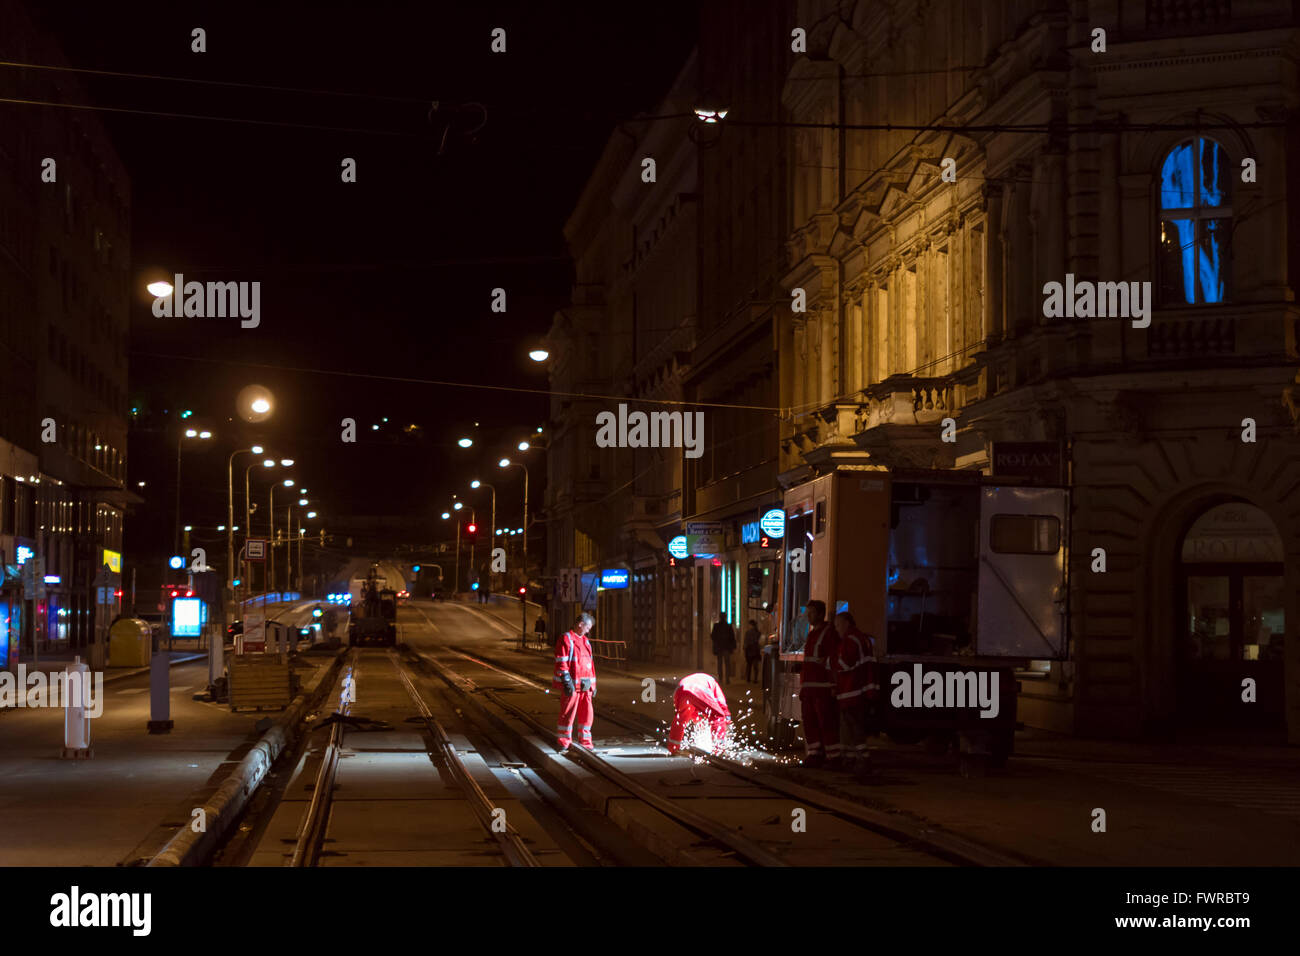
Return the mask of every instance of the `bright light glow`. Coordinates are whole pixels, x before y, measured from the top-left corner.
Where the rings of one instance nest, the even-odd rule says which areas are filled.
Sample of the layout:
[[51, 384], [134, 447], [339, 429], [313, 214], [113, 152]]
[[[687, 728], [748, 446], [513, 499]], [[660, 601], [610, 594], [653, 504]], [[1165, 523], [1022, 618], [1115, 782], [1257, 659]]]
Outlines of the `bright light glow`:
[[294, 465], [294, 459], [290, 458], [284, 458], [280, 460], [280, 464], [285, 467], [290, 467]]
[[263, 466], [267, 468], [271, 468], [275, 467], [276, 463], [273, 459], [265, 459], [263, 462]]
[[539, 434], [543, 432], [543, 428], [542, 426], [538, 426], [535, 431]]
[[472, 489], [477, 489], [480, 487], [481, 483], [479, 480], [473, 480], [470, 485]]
[[250, 405], [251, 409], [259, 414], [265, 414], [270, 410], [271, 406], [269, 400], [264, 397], [258, 397], [253, 400]]
[[536, 362], [544, 362], [549, 356], [549, 351], [539, 348], [529, 351], [529, 357]]
[[185, 433], [185, 437], [193, 438], [197, 436], [198, 432], [194, 429], [187, 429]]
[[443, 520], [449, 519], [450, 517], [450, 513], [448, 512], [443, 512], [441, 516]]
[[206, 430], [199, 433], [200, 439], [211, 439], [212, 433]]
[[224, 531], [226, 530], [226, 526], [224, 525], [218, 525], [217, 528], [218, 531]]
[[374, 424], [373, 426], [372, 424], [372, 430], [376, 430], [375, 431], [379, 430], [379, 426], [378, 424]]
[[250, 450], [253, 454], [262, 454], [264, 450], [262, 446], [258, 445], [254, 445]]
[[519, 451], [526, 451], [530, 449], [530, 444], [526, 441], [522, 441], [518, 443], [517, 447]]
[[184, 567], [185, 561], [183, 557], [179, 556], [172, 556], [169, 560], [169, 566], [173, 569], [177, 570]]
[[472, 439], [468, 438], [462, 438], [458, 440], [458, 445], [463, 448], [467, 448], [472, 447], [473, 443]]
[[174, 291], [174, 287], [171, 282], [164, 280], [157, 280], [147, 284], [146, 288], [149, 293], [155, 297], [162, 297], [170, 295]]
[[314, 519], [317, 514], [315, 511], [310, 511], [305, 515], [309, 519]]
[[146, 486], [146, 482], [144, 481], [139, 481], [137, 486], [142, 488]]
[[293, 487], [296, 482], [292, 479], [285, 479], [283, 482], [284, 487]]
[[499, 462], [499, 466], [503, 468], [508, 467], [511, 463], [510, 459], [506, 458], [502, 458]]
[[306, 506], [308, 503], [308, 499], [304, 498], [300, 498], [297, 502], [299, 506]]
[[457, 511], [462, 510], [464, 504], [457, 502], [453, 505], [453, 509]]

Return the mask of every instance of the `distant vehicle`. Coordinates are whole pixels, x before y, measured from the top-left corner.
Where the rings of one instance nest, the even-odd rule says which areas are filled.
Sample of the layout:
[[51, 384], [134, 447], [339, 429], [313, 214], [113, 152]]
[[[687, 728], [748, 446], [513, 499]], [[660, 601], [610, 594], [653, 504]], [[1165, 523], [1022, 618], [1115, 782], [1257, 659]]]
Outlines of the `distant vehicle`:
[[403, 602], [410, 598], [410, 593], [406, 590], [402, 590], [397, 593], [396, 597], [399, 602]]
[[372, 643], [388, 646], [395, 646], [397, 642], [396, 613], [398, 598], [397, 592], [381, 586], [381, 580], [373, 570], [362, 587], [362, 600], [352, 608], [352, 615], [348, 629], [348, 641], [351, 646]]
[[438, 586], [431, 593], [431, 599], [435, 601], [446, 601], [450, 594], [450, 589], [444, 586]]
[[243, 634], [244, 628], [244, 622], [241, 620], [237, 620], [227, 625], [226, 630], [226, 638], [233, 641], [235, 637]]

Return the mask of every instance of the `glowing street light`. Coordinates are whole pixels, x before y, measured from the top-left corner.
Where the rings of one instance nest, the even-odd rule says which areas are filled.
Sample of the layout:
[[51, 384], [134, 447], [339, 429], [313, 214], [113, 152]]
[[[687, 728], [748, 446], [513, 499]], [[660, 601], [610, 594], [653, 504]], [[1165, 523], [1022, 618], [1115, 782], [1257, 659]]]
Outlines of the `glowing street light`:
[[519, 451], [526, 451], [530, 449], [530, 444], [526, 441], [522, 441], [518, 443], [517, 447]]
[[273, 412], [275, 404], [273, 394], [266, 388], [259, 385], [250, 385], [241, 390], [236, 399], [236, 407], [238, 412], [243, 419], [251, 423], [261, 422], [268, 418]]
[[262, 462], [263, 466], [267, 468], [272, 468], [276, 466], [276, 462], [272, 459], [267, 458]]
[[264, 450], [262, 446], [258, 445], [254, 445], [249, 449], [253, 454], [258, 455], [263, 454]]
[[449, 519], [451, 517], [450, 512], [443, 512], [441, 516], [442, 519], [445, 520]]
[[456, 502], [453, 506], [454, 510], [458, 511], [462, 510], [463, 506], [462, 502]]
[[531, 359], [536, 362], [544, 362], [549, 356], [549, 352], [545, 349], [537, 348], [532, 350], [528, 353], [530, 358]]
[[463, 448], [470, 448], [473, 444], [473, 440], [467, 437], [465, 437], [458, 440], [458, 445]]
[[294, 463], [294, 459], [288, 458], [284, 458], [280, 460], [280, 465], [287, 467], [291, 467]]
[[165, 280], [158, 280], [147, 283], [146, 288], [150, 295], [159, 298], [171, 295], [174, 290], [173, 283]]

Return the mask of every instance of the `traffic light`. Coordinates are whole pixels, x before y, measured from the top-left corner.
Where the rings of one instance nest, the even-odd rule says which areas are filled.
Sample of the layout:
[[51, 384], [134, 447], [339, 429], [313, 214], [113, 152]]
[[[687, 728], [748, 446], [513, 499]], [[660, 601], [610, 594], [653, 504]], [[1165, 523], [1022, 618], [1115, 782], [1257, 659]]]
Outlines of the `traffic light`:
[[319, 619], [323, 613], [321, 607], [314, 607], [312, 612], [313, 618]]
[[467, 533], [471, 534], [475, 534], [477, 530], [477, 525], [474, 523], [469, 523], [466, 528]]
[[518, 593], [520, 596], [522, 602], [526, 594], [526, 587], [520, 586], [518, 589]]
[[412, 567], [413, 573], [418, 574], [421, 569], [421, 565], [416, 564]]

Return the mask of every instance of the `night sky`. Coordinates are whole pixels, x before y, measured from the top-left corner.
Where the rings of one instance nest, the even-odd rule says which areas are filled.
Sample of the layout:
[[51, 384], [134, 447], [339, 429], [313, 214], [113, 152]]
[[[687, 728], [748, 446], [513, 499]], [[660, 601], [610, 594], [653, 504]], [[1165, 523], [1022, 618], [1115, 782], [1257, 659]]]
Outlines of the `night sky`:
[[[158, 428], [183, 406], [221, 439], [213, 448], [186, 450], [183, 522], [212, 526], [225, 520], [226, 455], [255, 439], [300, 463], [296, 473], [326, 514], [409, 514], [423, 528], [472, 477], [496, 478], [501, 499], [520, 477], [502, 478], [495, 460], [546, 418], [545, 372], [525, 355], [567, 299], [572, 276], [562, 226], [615, 123], [653, 109], [689, 53], [697, 29], [694, 3], [661, 3], [647, 9], [608, 3], [321, 3], [309, 12], [260, 3], [34, 4], [36, 16], [62, 43], [72, 65], [98, 70], [371, 95], [360, 97], [92, 75], [79, 77], [96, 106], [226, 117], [296, 126], [100, 113], [131, 175], [134, 272], [155, 268], [201, 281], [261, 280], [261, 327], [241, 330], [237, 319], [157, 319], [145, 294], [133, 305], [129, 394], [142, 411], [130, 443], [130, 488], [146, 479], [148, 504], [128, 524], [128, 549], [170, 542], [175, 444]], [[237, 390], [248, 383], [266, 384], [279, 398], [275, 418], [257, 430], [231, 421]], [[534, 388], [535, 395], [388, 381], [367, 375]], [[507, 54], [490, 53], [490, 32], [497, 25], [507, 29]], [[358, 444], [340, 443], [340, 419], [358, 421]], [[490, 312], [490, 289], [507, 289], [509, 312]], [[357, 183], [340, 182], [342, 158], [357, 160]], [[207, 30], [207, 53], [191, 53], [191, 29]], [[530, 463], [536, 495], [544, 469], [536, 452]], [[455, 439], [473, 431], [478, 443], [467, 453]], [[428, 118], [433, 99], [443, 106], [436, 125]], [[421, 426], [420, 438], [397, 431], [410, 423]], [[311, 125], [376, 131], [322, 132]]]

